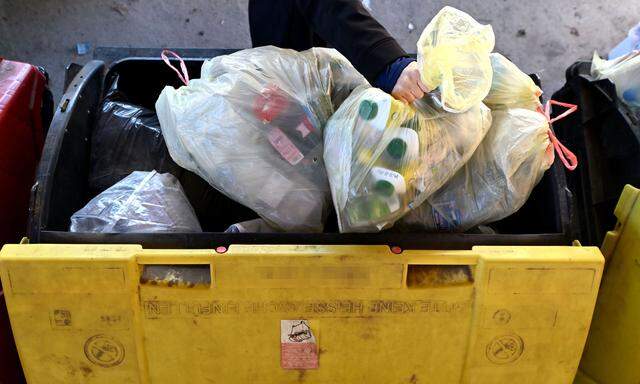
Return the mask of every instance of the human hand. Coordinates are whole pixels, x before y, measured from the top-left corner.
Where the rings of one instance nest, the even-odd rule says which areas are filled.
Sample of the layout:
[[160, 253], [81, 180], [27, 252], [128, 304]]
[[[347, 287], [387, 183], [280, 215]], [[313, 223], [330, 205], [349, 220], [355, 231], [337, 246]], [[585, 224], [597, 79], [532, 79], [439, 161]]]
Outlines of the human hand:
[[391, 93], [391, 95], [397, 99], [406, 103], [411, 103], [416, 100], [421, 98], [430, 91], [426, 85], [421, 80], [418, 64], [414, 61], [407, 66], [400, 75]]

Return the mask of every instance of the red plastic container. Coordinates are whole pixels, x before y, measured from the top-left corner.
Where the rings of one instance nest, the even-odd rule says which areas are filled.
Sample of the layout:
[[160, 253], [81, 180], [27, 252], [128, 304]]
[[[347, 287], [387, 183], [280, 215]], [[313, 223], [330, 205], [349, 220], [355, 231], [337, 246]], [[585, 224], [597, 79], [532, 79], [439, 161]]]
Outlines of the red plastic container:
[[[26, 232], [30, 191], [34, 180], [36, 167], [40, 158], [44, 140], [42, 113], [43, 94], [46, 86], [46, 76], [33, 65], [0, 59], [0, 246], [9, 242], [16, 243]], [[2, 289], [0, 284], [0, 384], [19, 383], [24, 382], [6, 310]]]
[[46, 83], [46, 77], [33, 65], [0, 59], [0, 213], [0, 244], [19, 241], [26, 231], [26, 226], [28, 214], [29, 192], [34, 180], [35, 170], [41, 154], [44, 138], [41, 114], [43, 93]]
[[2, 292], [2, 288], [0, 286], [0, 384], [10, 384], [23, 383], [25, 382], [16, 348], [11, 330], [9, 319], [3, 293]]

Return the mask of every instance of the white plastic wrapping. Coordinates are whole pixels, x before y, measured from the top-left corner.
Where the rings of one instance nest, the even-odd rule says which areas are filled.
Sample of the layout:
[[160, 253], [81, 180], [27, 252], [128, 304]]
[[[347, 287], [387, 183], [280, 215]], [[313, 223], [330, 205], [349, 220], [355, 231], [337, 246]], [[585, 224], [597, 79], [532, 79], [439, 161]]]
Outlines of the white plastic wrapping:
[[201, 228], [192, 207], [186, 197], [178, 180], [169, 173], [160, 174], [155, 171], [149, 172], [135, 171], [94, 198], [84, 207], [72, 215], [70, 232], [109, 233], [171, 232], [202, 232]]
[[498, 53], [491, 53], [491, 60], [493, 71], [491, 90], [484, 100], [484, 102], [491, 110], [510, 108], [522, 108], [534, 111], [541, 107], [540, 96], [542, 95], [542, 91], [534, 82], [531, 77], [520, 70], [517, 66], [502, 55]]
[[630, 53], [612, 60], [602, 60], [596, 52], [593, 57], [591, 71], [592, 76], [597, 80], [604, 79], [610, 79], [615, 85], [618, 98], [630, 107], [640, 108], [640, 51], [631, 51]]
[[422, 33], [418, 43], [418, 63], [421, 70], [421, 79], [429, 89], [437, 89], [440, 95], [440, 104], [448, 111], [457, 113], [466, 111], [483, 100], [488, 93], [491, 87], [493, 72], [489, 55], [495, 46], [495, 38], [492, 27], [488, 25], [481, 25], [469, 15], [452, 7], [447, 6], [442, 9], [431, 21]]
[[468, 163], [448, 182], [422, 205], [404, 217], [402, 225], [435, 231], [465, 231], [477, 225], [490, 223], [506, 217], [516, 212], [525, 203], [533, 189], [553, 162], [554, 154], [549, 137], [549, 125], [545, 116], [541, 113], [525, 109], [506, 109], [492, 112], [493, 122], [490, 130]]
[[323, 127], [334, 111], [334, 103], [338, 104], [358, 85], [366, 84], [366, 80], [356, 71], [346, 59], [334, 50], [317, 48], [302, 52], [271, 47], [260, 47], [206, 60], [202, 68], [201, 77], [178, 89], [166, 86], [155, 105], [164, 136], [172, 158], [181, 166], [198, 174], [221, 192], [252, 209], [272, 226], [282, 231], [321, 232], [329, 203], [329, 188], [323, 162]]
[[261, 219], [254, 219], [246, 221], [234, 224], [228, 227], [225, 231], [225, 233], [275, 233], [280, 232], [268, 224], [265, 220]]
[[471, 156], [490, 127], [491, 117], [489, 109], [481, 103], [460, 114], [449, 113], [430, 104], [427, 97], [411, 106], [405, 105], [379, 89], [363, 86], [354, 91], [330, 119], [325, 130], [325, 162], [341, 232], [375, 232], [389, 227], [411, 209], [419, 205], [430, 195], [441, 187]]

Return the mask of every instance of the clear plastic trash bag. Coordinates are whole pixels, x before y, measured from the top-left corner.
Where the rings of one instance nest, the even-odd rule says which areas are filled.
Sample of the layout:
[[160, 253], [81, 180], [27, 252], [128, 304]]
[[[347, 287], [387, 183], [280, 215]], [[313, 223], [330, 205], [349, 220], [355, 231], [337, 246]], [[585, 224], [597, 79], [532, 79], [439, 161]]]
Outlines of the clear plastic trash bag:
[[234, 224], [228, 227], [225, 231], [225, 233], [276, 233], [281, 232], [271, 226], [263, 219], [254, 219]]
[[640, 108], [640, 51], [632, 51], [629, 53], [612, 60], [605, 60], [600, 58], [597, 52], [594, 53], [591, 70], [591, 74], [596, 80], [607, 79], [611, 80], [615, 85], [618, 98], [630, 107], [636, 108]]
[[492, 68], [489, 56], [495, 45], [495, 38], [492, 27], [488, 25], [481, 25], [469, 15], [450, 6], [446, 6], [433, 18], [422, 33], [417, 45], [418, 51], [418, 64], [420, 68], [422, 81], [430, 89], [435, 89], [439, 92], [441, 105], [448, 111], [457, 113], [466, 111], [483, 100], [490, 91], [492, 80]]
[[525, 109], [508, 109], [492, 111], [493, 121], [490, 130], [467, 164], [439, 190], [428, 198], [426, 202], [403, 218], [401, 226], [430, 231], [465, 231], [478, 225], [491, 223], [515, 213], [527, 200], [532, 191], [554, 160], [554, 154], [549, 135], [549, 124], [547, 118], [541, 113]]
[[320, 78], [327, 80], [328, 89], [334, 112], [345, 101], [356, 88], [368, 83], [366, 79], [356, 70], [346, 58], [335, 49], [318, 48], [311, 49], [317, 61], [317, 65], [320, 72]]
[[187, 199], [179, 182], [175, 177], [168, 173], [160, 174], [155, 171], [147, 172], [135, 171], [91, 200], [87, 205], [72, 215], [70, 232], [107, 233], [173, 232], [202, 232], [201, 228], [192, 207]]
[[325, 129], [325, 161], [335, 207], [341, 232], [376, 232], [388, 227], [442, 186], [469, 159], [489, 128], [491, 121], [490, 109], [480, 103], [465, 113], [457, 114], [448, 113], [430, 103], [428, 97], [418, 101], [412, 106], [401, 103], [379, 89], [364, 86], [355, 90], [330, 119]]
[[492, 110], [510, 108], [522, 108], [534, 111], [538, 110], [541, 106], [540, 98], [542, 91], [534, 82], [532, 78], [520, 70], [517, 66], [502, 55], [498, 53], [491, 53], [491, 60], [493, 71], [492, 85], [489, 93], [483, 102]]
[[302, 52], [271, 47], [259, 47], [207, 60], [202, 66], [201, 77], [178, 89], [166, 86], [155, 105], [166, 142], [172, 157], [179, 165], [198, 174], [224, 194], [255, 211], [272, 226], [280, 230], [294, 232], [322, 232], [330, 201], [329, 188], [323, 161], [323, 127], [334, 111], [334, 103], [339, 103], [358, 85], [367, 84], [365, 80], [346, 59], [334, 50], [316, 48]]

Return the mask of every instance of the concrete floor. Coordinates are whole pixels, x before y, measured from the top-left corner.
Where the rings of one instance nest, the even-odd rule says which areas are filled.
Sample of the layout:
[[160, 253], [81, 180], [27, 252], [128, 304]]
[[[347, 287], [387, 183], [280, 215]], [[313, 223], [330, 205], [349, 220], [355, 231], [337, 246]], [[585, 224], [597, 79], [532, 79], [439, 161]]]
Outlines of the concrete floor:
[[[82, 0], [0, 0], [0, 56], [44, 66], [51, 75], [56, 101], [62, 92], [65, 65], [72, 61], [82, 63], [91, 59], [91, 53], [81, 56], [76, 55], [76, 43], [87, 42], [93, 46], [235, 48], [250, 47], [247, 14], [247, 0]], [[496, 35], [497, 50], [508, 56], [525, 71], [539, 73], [543, 79], [543, 88], [548, 95], [563, 85], [565, 68], [577, 59], [590, 57], [595, 50], [605, 53], [626, 35], [626, 31], [640, 19], [640, 0], [620, 0], [611, 6], [599, 0], [514, 0], [454, 0], [446, 1], [404, 0], [367, 0], [373, 13], [400, 42], [407, 51], [415, 52], [415, 45], [421, 31], [436, 12], [445, 5], [452, 5], [468, 12], [479, 21], [492, 24]]]

